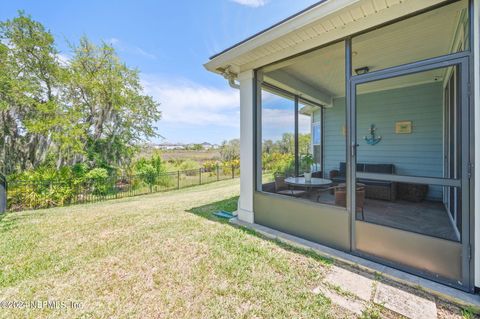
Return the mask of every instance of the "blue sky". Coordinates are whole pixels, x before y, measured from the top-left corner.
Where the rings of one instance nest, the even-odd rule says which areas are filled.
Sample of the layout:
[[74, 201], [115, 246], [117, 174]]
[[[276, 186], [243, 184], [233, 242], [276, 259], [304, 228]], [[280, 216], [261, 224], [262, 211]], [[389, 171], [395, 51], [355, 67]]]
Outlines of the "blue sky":
[[95, 1], [91, 0], [61, 1], [39, 1], [18, 0], [2, 2], [0, 13], [0, 21], [14, 17], [18, 10], [24, 10], [34, 18], [44, 24], [54, 35], [62, 55], [68, 58], [70, 52], [68, 42], [76, 43], [81, 36], [85, 35], [95, 42], [105, 41], [113, 45], [122, 59], [130, 66], [140, 70], [146, 93], [153, 96], [161, 105], [163, 119], [157, 123], [158, 132], [170, 142], [200, 142], [207, 141], [216, 143], [239, 136], [239, 103], [238, 92], [230, 88], [220, 76], [209, 73], [202, 67], [208, 57], [302, 9], [316, 2], [316, 0], [258, 0], [158, 1], [151, 0]]

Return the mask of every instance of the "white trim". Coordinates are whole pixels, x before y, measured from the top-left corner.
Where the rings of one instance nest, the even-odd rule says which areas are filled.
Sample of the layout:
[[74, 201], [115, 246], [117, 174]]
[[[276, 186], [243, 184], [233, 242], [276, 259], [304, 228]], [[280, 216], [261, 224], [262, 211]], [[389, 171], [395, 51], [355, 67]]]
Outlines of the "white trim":
[[252, 224], [254, 223], [254, 213], [250, 211], [247, 211], [242, 209], [238, 209], [236, 213], [237, 213], [237, 219], [247, 223]]
[[474, 73], [474, 85], [473, 90], [475, 98], [474, 112], [475, 122], [475, 199], [474, 203], [475, 211], [475, 246], [474, 263], [475, 275], [474, 273], [475, 281], [475, 286], [480, 287], [480, 21], [480, 0], [474, 0], [474, 32], [473, 36], [474, 40]]
[[238, 79], [240, 83], [240, 197], [238, 203], [238, 218], [243, 221], [250, 223], [254, 222], [253, 204], [254, 180], [254, 138], [253, 122], [254, 118], [254, 93], [255, 95], [254, 75], [254, 71], [248, 71], [239, 74]]
[[317, 6], [306, 12], [288, 21], [253, 38], [248, 41], [243, 43], [216, 57], [204, 65], [210, 70], [213, 71], [229, 61], [249, 52], [258, 47], [266, 44], [290, 32], [302, 27], [306, 24], [329, 15], [359, 0], [331, 0]]

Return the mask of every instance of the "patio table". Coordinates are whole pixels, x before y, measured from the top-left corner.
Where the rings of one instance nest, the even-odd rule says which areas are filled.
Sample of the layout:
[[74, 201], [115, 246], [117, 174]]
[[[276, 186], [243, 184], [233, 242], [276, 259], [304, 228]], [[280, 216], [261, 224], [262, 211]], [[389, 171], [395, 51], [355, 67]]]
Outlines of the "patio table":
[[290, 177], [285, 179], [285, 183], [290, 186], [302, 187], [306, 189], [308, 193], [313, 191], [313, 189], [318, 189], [316, 190], [317, 196], [317, 202], [319, 198], [320, 197], [320, 193], [326, 189], [329, 189], [329, 186], [331, 186], [333, 182], [329, 179], [319, 178], [313, 178], [313, 176], [309, 182], [306, 181], [304, 177]]
[[323, 188], [332, 184], [332, 180], [328, 179], [320, 178], [311, 178], [311, 181], [307, 182], [304, 177], [290, 177], [285, 179], [285, 183], [291, 186], [303, 187], [308, 188]]

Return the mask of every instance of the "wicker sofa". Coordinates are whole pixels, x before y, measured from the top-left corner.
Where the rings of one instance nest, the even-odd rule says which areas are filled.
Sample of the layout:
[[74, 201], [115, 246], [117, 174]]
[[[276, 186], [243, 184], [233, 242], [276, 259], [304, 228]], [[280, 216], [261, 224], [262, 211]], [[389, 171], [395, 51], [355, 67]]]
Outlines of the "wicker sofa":
[[[396, 201], [397, 187], [397, 182], [363, 179], [358, 179], [357, 182], [366, 185], [365, 196], [366, 198], [392, 201]], [[357, 163], [357, 172], [388, 174], [395, 174], [395, 166], [392, 164], [375, 164]], [[336, 184], [345, 183], [346, 181], [346, 163], [341, 161], [339, 170], [332, 170], [329, 175], [331, 180]]]

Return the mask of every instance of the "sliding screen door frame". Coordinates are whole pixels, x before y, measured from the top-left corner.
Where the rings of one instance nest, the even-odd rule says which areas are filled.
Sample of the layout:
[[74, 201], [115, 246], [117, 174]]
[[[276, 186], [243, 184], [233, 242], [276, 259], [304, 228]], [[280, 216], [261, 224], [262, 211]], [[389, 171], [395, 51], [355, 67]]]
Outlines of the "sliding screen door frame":
[[[470, 203], [470, 182], [469, 169], [470, 147], [470, 131], [469, 120], [470, 116], [469, 95], [467, 91], [469, 80], [469, 52], [462, 52], [403, 65], [360, 75], [352, 76], [349, 80], [347, 99], [351, 104], [348, 109], [349, 137], [350, 144], [349, 155], [349, 169], [350, 175], [348, 179], [350, 191], [358, 178], [400, 182], [408, 182], [438, 185], [448, 187], [461, 187], [461, 203]], [[457, 169], [459, 173], [458, 178], [415, 177], [409, 176], [356, 172], [357, 152], [358, 143], [357, 138], [357, 86], [361, 84], [403, 76], [453, 66], [458, 66], [458, 102], [461, 109], [461, 118], [456, 121], [461, 126], [459, 132], [461, 136], [461, 154]], [[461, 255], [461, 272], [460, 278], [454, 279], [436, 275], [435, 273], [429, 274], [414, 267], [399, 265], [397, 268], [416, 273], [467, 291], [472, 291], [473, 285], [471, 248], [470, 209], [469, 205], [465, 204], [461, 206], [461, 217], [463, 221], [461, 228]], [[356, 254], [363, 255], [357, 248], [356, 219], [356, 203], [356, 192], [349, 191], [349, 198], [348, 207], [351, 216], [352, 252]], [[387, 264], [392, 264], [388, 257], [384, 259], [376, 258]], [[383, 227], [382, 231], [385, 232], [385, 226], [376, 226]], [[446, 265], [450, 261], [445, 260]], [[429, 238], [426, 242], [433, 240]]]

